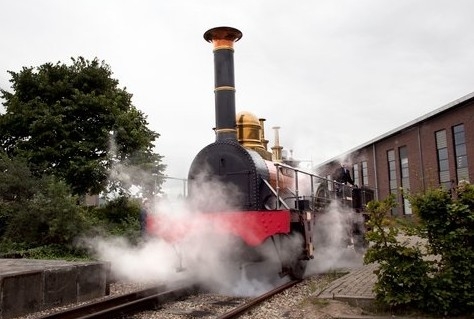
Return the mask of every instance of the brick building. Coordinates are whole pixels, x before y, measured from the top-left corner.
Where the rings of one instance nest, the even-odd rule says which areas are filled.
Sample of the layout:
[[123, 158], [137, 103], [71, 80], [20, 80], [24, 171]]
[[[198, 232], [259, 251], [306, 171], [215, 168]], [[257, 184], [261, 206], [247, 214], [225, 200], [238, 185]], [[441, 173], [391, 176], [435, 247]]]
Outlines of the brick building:
[[332, 179], [333, 172], [343, 161], [349, 166], [355, 183], [360, 186], [367, 186], [375, 189], [375, 195], [377, 199], [384, 199], [391, 193], [396, 195], [399, 202], [398, 207], [391, 212], [396, 215], [408, 215], [412, 213], [409, 203], [402, 198], [400, 188], [416, 193], [434, 187], [443, 187], [450, 188], [461, 180], [474, 181], [474, 92], [463, 97], [382, 135], [321, 164], [316, 169], [318, 175]]

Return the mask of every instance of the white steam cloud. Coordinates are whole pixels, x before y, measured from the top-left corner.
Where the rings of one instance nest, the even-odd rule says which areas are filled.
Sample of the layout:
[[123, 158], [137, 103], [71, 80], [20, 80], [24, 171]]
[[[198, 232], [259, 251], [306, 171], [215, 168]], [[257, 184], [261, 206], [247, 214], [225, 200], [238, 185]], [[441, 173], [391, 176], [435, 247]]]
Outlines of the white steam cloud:
[[[137, 245], [130, 244], [123, 238], [104, 238], [98, 237], [85, 240], [86, 244], [96, 255], [98, 259], [111, 262], [111, 274], [115, 279], [141, 283], [167, 283], [184, 280], [197, 281], [211, 290], [232, 295], [249, 296], [263, 293], [272, 288], [280, 278], [268, 275], [268, 265], [261, 270], [254, 264], [242, 265], [236, 262], [245, 246], [236, 236], [218, 230], [224, 228], [232, 230], [232, 226], [213, 221], [210, 214], [203, 214], [191, 208], [198, 206], [203, 207], [211, 207], [215, 210], [223, 212], [236, 212], [235, 204], [242, 200], [233, 185], [221, 185], [216, 181], [203, 178], [199, 182], [199, 188], [192, 192], [196, 195], [184, 201], [171, 201], [164, 199], [153, 202], [149, 222], [159, 228], [159, 233], [164, 234], [164, 238], [151, 235]], [[274, 252], [274, 247], [268, 248], [266, 244], [258, 248], [259, 255], [268, 260]], [[277, 268], [273, 274], [278, 274]]]
[[[184, 237], [177, 243], [171, 243], [161, 238], [151, 237], [139, 245], [132, 245], [122, 238], [111, 239], [97, 238], [90, 240], [89, 244], [101, 260], [110, 261], [112, 274], [117, 279], [135, 282], [167, 283], [180, 280], [197, 281], [212, 291], [231, 295], [246, 296], [254, 296], [265, 292], [288, 278], [279, 278], [278, 274], [280, 270], [280, 260], [293, 260], [297, 257], [298, 249], [302, 244], [302, 236], [280, 236], [288, 240], [275, 240], [279, 253], [277, 255], [274, 243], [269, 239], [257, 248], [258, 252], [267, 260], [264, 264], [254, 263], [243, 265], [235, 262], [242, 246], [235, 237], [213, 231], [211, 226], [194, 217], [200, 216], [198, 212], [190, 211], [185, 203], [157, 202], [152, 214], [170, 217], [170, 223], [162, 226], [171, 232], [176, 231]], [[306, 275], [331, 271], [362, 265], [362, 257], [352, 249], [346, 235], [351, 212], [345, 211], [336, 204], [332, 204], [329, 210], [319, 217], [315, 231], [315, 259], [309, 262]], [[184, 221], [191, 224], [179, 224]], [[217, 186], [212, 182], [212, 188]], [[209, 194], [205, 190], [202, 194]], [[202, 188], [207, 189], [203, 183]]]
[[[216, 292], [242, 296], [254, 296], [265, 292], [288, 278], [280, 278], [281, 262], [295, 260], [300, 252], [303, 241], [301, 236], [277, 235], [274, 241], [269, 239], [252, 251], [247, 251], [241, 240], [231, 232], [232, 226], [213, 221], [212, 214], [202, 214], [194, 208], [199, 207], [206, 211], [235, 212], [243, 197], [232, 184], [223, 185], [217, 180], [210, 179], [205, 175], [197, 177], [193, 184], [196, 188], [190, 190], [191, 197], [184, 200], [170, 201], [164, 198], [153, 201], [150, 216], [151, 225], [158, 226], [161, 236], [149, 236], [137, 245], [129, 243], [125, 238], [90, 238], [85, 241], [98, 258], [111, 263], [111, 273], [115, 279], [141, 283], [170, 283], [184, 280], [197, 281], [211, 290]], [[338, 204], [332, 204], [329, 210], [319, 216], [314, 235], [315, 259], [308, 263], [307, 275], [361, 264], [361, 256], [356, 254], [353, 249], [348, 249], [347, 234], [352, 212], [345, 211]], [[238, 262], [242, 254], [255, 254], [257, 258], [249, 258], [266, 262], [242, 264]], [[119, 174], [123, 178], [128, 175], [123, 172]], [[124, 171], [117, 165], [118, 172]], [[224, 228], [228, 231], [218, 231]]]
[[363, 255], [355, 251], [353, 243], [351, 239], [352, 223], [360, 220], [361, 216], [350, 209], [343, 207], [336, 201], [332, 201], [327, 210], [319, 216], [314, 231], [315, 258], [308, 265], [306, 274], [322, 273], [337, 270], [362, 266], [363, 262]]

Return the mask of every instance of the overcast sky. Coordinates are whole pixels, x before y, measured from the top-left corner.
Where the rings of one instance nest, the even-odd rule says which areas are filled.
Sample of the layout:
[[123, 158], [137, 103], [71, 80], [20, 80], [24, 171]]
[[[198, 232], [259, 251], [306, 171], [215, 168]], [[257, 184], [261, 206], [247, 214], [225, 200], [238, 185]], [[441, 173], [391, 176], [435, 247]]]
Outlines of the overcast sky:
[[38, 66], [47, 62], [62, 62], [70, 64], [70, 58], [82, 56], [90, 60], [96, 57], [110, 65], [113, 75], [128, 92], [133, 94], [133, 104], [147, 115], [150, 128], [161, 135], [156, 144], [156, 151], [164, 157], [168, 176], [186, 178], [191, 161], [201, 148], [214, 141], [214, 78], [212, 45], [203, 40], [205, 30], [219, 26], [232, 26], [242, 31], [243, 37], [235, 46], [236, 110], [249, 111], [266, 119], [266, 135], [273, 146], [273, 126], [280, 126], [280, 141], [285, 150], [293, 150], [294, 157], [317, 164], [339, 155], [384, 133], [474, 91], [474, 0], [324, 0], [272, 1], [246, 0], [223, 1], [213, 0], [0, 0], [0, 88], [9, 89], [9, 70], [17, 72], [24, 66]]

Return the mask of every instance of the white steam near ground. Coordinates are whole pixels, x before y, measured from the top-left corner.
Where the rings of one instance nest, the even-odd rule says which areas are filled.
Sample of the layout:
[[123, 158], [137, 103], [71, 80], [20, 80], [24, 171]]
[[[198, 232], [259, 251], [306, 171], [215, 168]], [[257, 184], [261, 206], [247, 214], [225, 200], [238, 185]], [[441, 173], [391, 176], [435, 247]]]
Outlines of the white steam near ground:
[[363, 255], [356, 252], [350, 234], [352, 222], [363, 217], [355, 213], [350, 209], [342, 207], [337, 201], [332, 201], [327, 211], [318, 218], [314, 232], [315, 248], [315, 258], [309, 263], [306, 271], [306, 275], [327, 272], [334, 270], [358, 267], [363, 264]]
[[[167, 223], [160, 223], [161, 232], [178, 235], [180, 241], [172, 242], [150, 235], [138, 244], [132, 244], [123, 238], [90, 238], [86, 240], [87, 244], [100, 260], [111, 262], [111, 273], [115, 279], [141, 283], [170, 283], [187, 281], [203, 285], [212, 291], [230, 295], [253, 296], [264, 293], [282, 282], [287, 281], [288, 277], [279, 278], [280, 259], [293, 258], [303, 243], [299, 235], [292, 238], [281, 236], [285, 241], [275, 241], [281, 251], [278, 255], [274, 244], [270, 238], [258, 247], [258, 252], [268, 261], [264, 263], [250, 263], [243, 265], [235, 261], [243, 250], [242, 245], [234, 236], [216, 231], [220, 228], [232, 229], [232, 225], [219, 225], [212, 222], [199, 212], [191, 209], [196, 203], [216, 206], [221, 211], [233, 211], [233, 204], [239, 197], [234, 190], [230, 191], [214, 181], [202, 181], [199, 185], [199, 189], [192, 191], [194, 195], [185, 202], [163, 200], [152, 203], [151, 217], [166, 217]], [[329, 210], [318, 218], [315, 234], [315, 258], [308, 263], [306, 275], [362, 265], [362, 258], [351, 249], [347, 242], [342, 240], [347, 229], [348, 218], [349, 214], [336, 204], [332, 204]], [[231, 199], [224, 195], [229, 193], [233, 194]]]

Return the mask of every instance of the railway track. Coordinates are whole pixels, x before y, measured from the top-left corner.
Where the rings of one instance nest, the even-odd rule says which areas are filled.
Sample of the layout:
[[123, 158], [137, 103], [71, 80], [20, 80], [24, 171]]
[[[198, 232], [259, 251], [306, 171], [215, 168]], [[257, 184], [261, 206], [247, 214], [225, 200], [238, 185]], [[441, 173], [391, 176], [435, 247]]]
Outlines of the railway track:
[[[149, 288], [127, 294], [110, 298], [81, 306], [76, 307], [40, 317], [38, 319], [81, 319], [128, 318], [132, 317], [135, 313], [160, 311], [164, 304], [187, 298], [200, 292], [199, 288], [195, 286], [180, 287], [166, 290], [164, 286], [159, 287]], [[195, 314], [200, 312], [203, 313], [203, 317], [208, 316], [220, 319], [231, 319], [236, 318], [273, 296], [293, 286], [302, 280], [296, 280], [284, 284], [255, 298], [232, 298], [220, 296], [223, 299], [218, 301], [214, 300], [207, 305], [207, 309], [224, 305], [232, 309], [226, 310], [224, 314], [212, 315], [214, 312], [209, 310], [205, 311], [193, 310]], [[182, 315], [190, 315], [190, 313], [183, 312]]]
[[39, 317], [39, 319], [92, 319], [119, 318], [125, 315], [147, 309], [152, 309], [157, 306], [166, 302], [190, 295], [197, 292], [198, 288], [194, 286], [184, 286], [168, 290], [163, 286], [144, 289], [123, 295], [106, 299], [76, 307]]
[[292, 287], [303, 280], [293, 280], [274, 289], [262, 295], [252, 299], [247, 302], [224, 314], [217, 317], [217, 319], [232, 319], [237, 318], [244, 313], [261, 303], [275, 295], [283, 291]]

